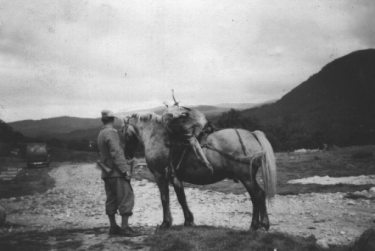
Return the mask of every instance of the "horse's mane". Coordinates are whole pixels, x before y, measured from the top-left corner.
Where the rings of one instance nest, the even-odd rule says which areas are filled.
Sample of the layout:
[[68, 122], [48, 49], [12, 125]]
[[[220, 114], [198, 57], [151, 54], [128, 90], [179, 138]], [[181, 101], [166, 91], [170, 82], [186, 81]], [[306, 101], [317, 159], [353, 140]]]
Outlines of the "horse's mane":
[[142, 113], [134, 113], [129, 117], [139, 119], [141, 121], [151, 121], [162, 122], [162, 117], [153, 112], [146, 112]]

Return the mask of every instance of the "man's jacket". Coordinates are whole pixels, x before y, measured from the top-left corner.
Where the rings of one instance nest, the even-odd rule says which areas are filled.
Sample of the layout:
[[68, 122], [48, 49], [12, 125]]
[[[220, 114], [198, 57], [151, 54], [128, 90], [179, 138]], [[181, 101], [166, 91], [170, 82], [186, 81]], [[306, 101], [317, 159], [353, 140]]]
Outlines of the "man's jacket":
[[123, 148], [121, 146], [119, 136], [117, 130], [110, 125], [106, 125], [102, 127], [102, 128], [98, 136], [98, 140], [97, 141], [100, 152], [100, 161], [109, 168], [113, 170], [110, 174], [108, 174], [102, 170], [102, 178], [117, 177], [124, 177], [123, 172], [130, 171], [130, 167], [127, 163], [123, 152]]

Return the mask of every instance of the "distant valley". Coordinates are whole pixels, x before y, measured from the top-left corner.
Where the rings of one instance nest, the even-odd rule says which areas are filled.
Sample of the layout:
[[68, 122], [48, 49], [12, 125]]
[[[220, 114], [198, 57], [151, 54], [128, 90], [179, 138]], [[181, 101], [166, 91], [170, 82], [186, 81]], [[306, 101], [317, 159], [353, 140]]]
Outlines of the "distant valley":
[[[83, 118], [63, 116], [61, 117], [37, 120], [26, 120], [13, 122], [8, 124], [16, 131], [18, 131], [26, 136], [31, 137], [36, 137], [44, 139], [55, 138], [63, 140], [84, 139], [95, 140], [102, 125], [100, 118]], [[222, 104], [215, 106], [202, 105], [193, 107], [190, 107], [199, 110], [205, 114], [209, 118], [217, 117], [222, 113], [233, 109], [242, 110], [258, 106], [264, 104], [248, 103], [237, 103], [232, 105], [230, 103], [226, 104]], [[120, 116], [127, 116], [135, 113], [139, 113], [148, 111], [152, 111], [160, 115], [165, 109], [165, 105], [148, 110], [137, 110], [118, 113], [116, 114]], [[117, 121], [115, 125], [119, 127], [121, 122]]]

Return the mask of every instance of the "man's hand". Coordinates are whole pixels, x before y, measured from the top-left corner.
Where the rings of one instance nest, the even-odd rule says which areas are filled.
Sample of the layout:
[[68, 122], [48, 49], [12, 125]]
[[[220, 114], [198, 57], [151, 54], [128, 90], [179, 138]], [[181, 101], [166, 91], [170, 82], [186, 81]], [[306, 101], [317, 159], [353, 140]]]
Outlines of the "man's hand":
[[123, 173], [125, 180], [131, 181], [129, 180], [131, 180], [131, 173], [128, 171], [127, 171]]

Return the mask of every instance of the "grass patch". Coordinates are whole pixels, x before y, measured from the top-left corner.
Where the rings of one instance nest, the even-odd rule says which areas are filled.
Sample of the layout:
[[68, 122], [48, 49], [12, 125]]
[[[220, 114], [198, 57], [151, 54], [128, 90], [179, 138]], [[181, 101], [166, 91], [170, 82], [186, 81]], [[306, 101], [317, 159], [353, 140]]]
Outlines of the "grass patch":
[[98, 154], [97, 152], [77, 151], [73, 150], [54, 147], [50, 147], [51, 161], [54, 162], [67, 162], [90, 163], [94, 163], [98, 158]]
[[351, 157], [351, 158], [356, 159], [366, 159], [371, 158], [375, 155], [371, 152], [367, 151], [362, 151], [354, 153], [353, 153]]
[[[172, 251], [176, 250], [187, 251], [225, 251], [229, 250], [234, 251], [250, 250], [255, 251], [274, 250], [283, 251], [303, 251], [318, 250], [315, 245], [316, 240], [314, 236], [306, 238], [291, 235], [279, 232], [268, 232], [235, 230], [226, 228], [205, 226], [201, 226], [189, 228], [181, 226], [175, 226], [167, 230], [160, 231], [154, 235], [150, 236], [145, 239], [145, 244], [152, 247], [151, 251]], [[345, 250], [345, 247], [335, 247], [331, 250]]]
[[5, 198], [17, 197], [22, 196], [31, 195], [37, 192], [42, 193], [55, 186], [55, 182], [53, 178], [49, 174], [51, 168], [42, 167], [40, 168], [32, 167], [34, 168], [27, 168], [25, 162], [20, 162], [18, 163], [13, 163], [6, 167], [14, 167], [23, 168], [23, 175], [18, 179], [14, 181], [0, 181], [0, 199]]
[[[85, 231], [81, 229], [68, 230], [62, 229], [55, 229], [47, 232], [37, 231], [36, 230], [16, 233], [10, 233], [0, 236], [0, 250], [24, 251], [37, 250], [75, 250], [82, 245], [82, 241], [74, 238], [74, 234]], [[55, 244], [48, 243], [49, 238], [55, 238]]]

